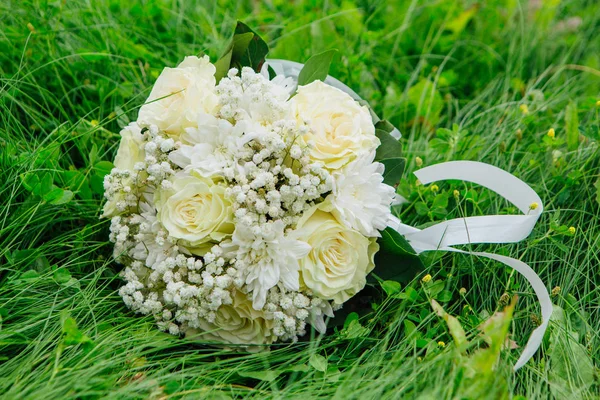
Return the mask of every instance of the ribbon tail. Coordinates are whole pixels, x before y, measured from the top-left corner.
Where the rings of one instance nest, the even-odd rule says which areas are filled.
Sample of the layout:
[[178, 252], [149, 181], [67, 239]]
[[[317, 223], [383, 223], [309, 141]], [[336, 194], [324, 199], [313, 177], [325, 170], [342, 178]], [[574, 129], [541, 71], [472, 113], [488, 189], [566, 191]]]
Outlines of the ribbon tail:
[[472, 252], [471, 254], [492, 259], [500, 262], [512, 268], [521, 274], [530, 284], [533, 288], [536, 295], [541, 306], [542, 322], [532, 333], [528, 341], [514, 367], [515, 371], [524, 366], [532, 357], [540, 347], [552, 313], [553, 307], [547, 288], [535, 271], [527, 264], [519, 260], [513, 258], [495, 254], [483, 252]]

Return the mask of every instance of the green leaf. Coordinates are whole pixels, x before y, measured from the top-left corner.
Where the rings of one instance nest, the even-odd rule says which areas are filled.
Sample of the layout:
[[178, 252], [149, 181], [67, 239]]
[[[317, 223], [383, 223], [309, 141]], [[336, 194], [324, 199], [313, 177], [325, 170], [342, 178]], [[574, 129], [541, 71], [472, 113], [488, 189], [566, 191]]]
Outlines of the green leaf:
[[397, 186], [401, 179], [403, 174], [406, 163], [406, 158], [391, 158], [387, 159], [378, 160], [386, 167], [383, 174], [384, 180], [383, 182], [391, 186]]
[[326, 358], [320, 355], [315, 353], [309, 358], [309, 363], [315, 370], [319, 371], [324, 372], [327, 370], [328, 362]]
[[431, 300], [432, 307], [438, 316], [440, 316], [446, 322], [447, 326], [457, 348], [462, 352], [467, 348], [468, 343], [465, 332], [459, 321], [453, 316], [449, 315], [443, 308], [441, 305], [434, 300]]
[[239, 60], [248, 48], [252, 39], [254, 38], [254, 33], [250, 32], [242, 34], [235, 34], [229, 46], [223, 55], [215, 64], [216, 70], [215, 77], [217, 82], [227, 75], [228, 72], [232, 65], [232, 60]]
[[37, 280], [40, 276], [38, 272], [34, 270], [28, 270], [20, 275], [20, 279], [30, 281]]
[[109, 161], [101, 161], [97, 163], [94, 166], [95, 173], [103, 177], [106, 175], [110, 174], [111, 171], [114, 167], [113, 163]]
[[277, 74], [273, 68], [269, 65], [267, 71], [268, 69], [269, 79], [269, 80], [273, 80], [277, 75]]
[[443, 291], [439, 293], [436, 297], [437, 300], [441, 302], [447, 302], [451, 300], [452, 298], [452, 292], [447, 290], [443, 290]]
[[47, 172], [42, 175], [40, 182], [37, 192], [35, 189], [33, 194], [37, 194], [43, 197], [45, 195], [50, 192], [53, 188], [53, 178], [51, 173]]
[[409, 300], [414, 301], [418, 300], [419, 296], [418, 292], [412, 287], [411, 286], [407, 286], [404, 292], [402, 297], [405, 299]]
[[596, 201], [600, 206], [600, 179], [599, 177], [595, 184], [596, 192]]
[[65, 204], [71, 201], [74, 195], [72, 191], [68, 190], [64, 190], [59, 188], [55, 188], [43, 197], [46, 202], [54, 205], [58, 205]]
[[291, 366], [286, 369], [286, 371], [291, 372], [308, 372], [310, 369], [308, 365], [306, 364], [296, 364], [298, 365]]
[[417, 214], [421, 216], [424, 216], [428, 214], [430, 210], [426, 203], [419, 201], [414, 204]]
[[62, 331], [64, 336], [63, 340], [66, 345], [76, 345], [81, 344], [85, 350], [89, 350], [93, 345], [93, 341], [89, 337], [84, 334], [78, 329], [76, 321], [65, 312], [63, 312], [62, 317]]
[[414, 336], [418, 336], [419, 333], [415, 324], [411, 321], [407, 319], [406, 318], [403, 322], [405, 335], [407, 338], [414, 334], [416, 335]]
[[380, 245], [380, 249], [375, 256], [375, 266], [373, 273], [383, 280], [406, 281], [410, 280], [416, 273], [424, 268], [422, 261], [403, 236], [391, 228], [387, 228], [381, 232], [381, 238], [377, 241]]
[[386, 159], [392, 159], [399, 158], [402, 153], [402, 147], [399, 141], [389, 134], [394, 130], [394, 126], [386, 120], [380, 120], [375, 125], [375, 135], [379, 138], [381, 143], [376, 152], [375, 161], [380, 161]]
[[342, 332], [344, 338], [348, 339], [352, 339], [364, 337], [367, 337], [369, 330], [368, 328], [362, 326], [358, 320], [352, 320], [348, 325]]
[[298, 76], [298, 85], [301, 86], [307, 85], [314, 81], [318, 80], [323, 81], [327, 78], [332, 60], [337, 50], [332, 49], [313, 56], [307, 60]]
[[577, 149], [579, 145], [579, 131], [578, 112], [576, 102], [570, 101], [566, 108], [565, 115], [565, 125], [567, 140], [568, 150], [572, 151]]
[[254, 379], [267, 382], [271, 382], [275, 381], [280, 374], [280, 371], [264, 370], [266, 371], [238, 371], [237, 374], [243, 377]]
[[359, 320], [359, 316], [358, 313], [354, 312], [350, 312], [346, 317], [343, 326], [344, 329], [347, 329], [350, 324], [354, 321], [358, 321]]
[[444, 209], [448, 206], [449, 200], [449, 194], [447, 193], [441, 193], [435, 196], [432, 206], [434, 208], [440, 208]]
[[180, 382], [176, 380], [169, 380], [164, 386], [164, 392], [169, 395], [170, 395], [174, 394], [180, 390], [181, 386]]
[[67, 268], [63, 267], [64, 268], [59, 268], [54, 271], [53, 275], [55, 280], [60, 284], [65, 284], [70, 281], [72, 277]]
[[385, 292], [388, 296], [392, 296], [400, 292], [401, 288], [401, 287], [400, 283], [396, 281], [387, 280], [382, 282], [381, 281], [381, 286]]
[[24, 174], [20, 175], [21, 182], [27, 191], [32, 192], [39, 186], [40, 182], [40, 180], [36, 173], [32, 172]]
[[480, 7], [476, 2], [474, 5], [463, 11], [455, 18], [450, 21], [446, 25], [446, 29], [452, 31], [454, 35], [458, 36], [465, 28], [469, 22], [477, 12]]
[[252, 33], [253, 36], [246, 48], [242, 50], [243, 46], [240, 45], [240, 51], [232, 53], [232, 66], [236, 66], [241, 69], [241, 67], [246, 66], [253, 68], [255, 72], [260, 72], [269, 51], [268, 45], [258, 34], [245, 24], [238, 20], [235, 30], [234, 35], [242, 35]]
[[69, 188], [72, 192], [76, 193], [81, 199], [88, 200], [92, 199], [92, 191], [90, 187], [89, 183], [85, 176], [81, 171], [77, 170], [71, 171], [62, 171], [62, 179], [65, 186]]
[[244, 67], [250, 67], [259, 73], [265, 61], [265, 58], [269, 51], [267, 43], [255, 32], [242, 22], [238, 21], [231, 42], [221, 57], [215, 64], [216, 70], [215, 77], [218, 83], [221, 79], [226, 76], [229, 69], [234, 67], [240, 70]]
[[381, 232], [380, 246], [382, 251], [386, 251], [394, 254], [400, 256], [417, 256], [417, 254], [404, 237], [398, 232], [390, 227]]
[[410, 88], [407, 93], [407, 102], [413, 106], [417, 112], [417, 115], [422, 118], [423, 122], [431, 127], [435, 126], [437, 123], [444, 106], [444, 102], [440, 93], [437, 89], [434, 83], [427, 79], [423, 78], [415, 85]]
[[425, 290], [428, 292], [429, 296], [435, 298], [444, 290], [445, 284], [442, 280], [435, 280], [437, 281], [427, 283], [425, 286]]

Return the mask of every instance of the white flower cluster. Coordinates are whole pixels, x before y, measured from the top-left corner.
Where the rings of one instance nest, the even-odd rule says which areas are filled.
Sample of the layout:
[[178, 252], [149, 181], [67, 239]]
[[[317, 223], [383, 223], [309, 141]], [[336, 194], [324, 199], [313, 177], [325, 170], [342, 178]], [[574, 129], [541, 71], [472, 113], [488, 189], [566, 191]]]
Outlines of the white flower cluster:
[[272, 79], [249, 68], [233, 69], [217, 84], [214, 67], [207, 58], [187, 57], [177, 68], [166, 68], [157, 81], [147, 103], [140, 110], [138, 121], [124, 129], [112, 172], [105, 179], [105, 217], [111, 217], [110, 240], [115, 243], [114, 258], [125, 265], [122, 275], [127, 283], [119, 291], [125, 302], [135, 312], [154, 315], [161, 330], [199, 340], [241, 345], [248, 348], [284, 340], [295, 340], [306, 332], [308, 322], [323, 333], [326, 317], [364, 287], [367, 274], [373, 269], [379, 231], [385, 229], [391, 218], [390, 207], [396, 192], [382, 181], [383, 165], [372, 160], [379, 144], [369, 111], [343, 92], [319, 81], [298, 88], [292, 97], [293, 82], [280, 76]]

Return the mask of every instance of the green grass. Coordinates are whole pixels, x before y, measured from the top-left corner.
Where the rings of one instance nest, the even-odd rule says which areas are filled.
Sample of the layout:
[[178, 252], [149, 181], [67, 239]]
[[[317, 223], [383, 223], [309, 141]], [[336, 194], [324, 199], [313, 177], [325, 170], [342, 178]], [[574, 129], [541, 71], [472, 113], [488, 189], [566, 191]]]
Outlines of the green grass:
[[[600, 363], [600, 238], [599, 174], [600, 166], [600, 4], [592, 0], [536, 1], [498, 0], [476, 3], [469, 1], [286, 1], [257, 2], [146, 0], [142, 5], [114, 0], [58, 1], [4, 1], [0, 5], [0, 397], [8, 399], [69, 398], [310, 398], [318, 396], [341, 398], [505, 398], [519, 395], [528, 398], [597, 398], [600, 393], [597, 367]], [[114, 159], [120, 126], [134, 118], [162, 67], [174, 65], [187, 54], [207, 53], [214, 60], [224, 48], [236, 19], [244, 20], [268, 40], [272, 57], [303, 61], [310, 55], [334, 47], [341, 51], [330, 72], [368, 100], [378, 114], [392, 121], [401, 131], [409, 169], [399, 190], [412, 204], [399, 210], [406, 223], [421, 224], [467, 214], [518, 213], [503, 200], [478, 187], [457, 182], [441, 183], [437, 194], [415, 182], [416, 156], [426, 165], [448, 160], [480, 160], [505, 169], [532, 185], [544, 201], [545, 211], [529, 240], [515, 245], [483, 245], [476, 248], [523, 259], [538, 272], [550, 291], [565, 317], [556, 319], [541, 351], [519, 372], [510, 371], [520, 350], [504, 351], [491, 376], [476, 375], [473, 385], [454, 346], [438, 347], [437, 341], [452, 342], [445, 326], [432, 312], [428, 297], [443, 298], [446, 310], [455, 315], [470, 334], [475, 335], [477, 325], [515, 294], [520, 296], [511, 330], [513, 340], [523, 347], [540, 313], [528, 283], [493, 261], [461, 255], [426, 256], [427, 270], [402, 284], [401, 293], [415, 294], [415, 299], [382, 298], [350, 329], [256, 354], [237, 354], [188, 342], [159, 332], [151, 319], [133, 315], [117, 296], [119, 264], [112, 262], [107, 220], [100, 220], [102, 161]], [[49, 179], [51, 184], [76, 193], [66, 204], [52, 205], [26, 188], [32, 176]], [[435, 278], [427, 285], [420, 281], [427, 272]], [[554, 140], [545, 134], [554, 127]], [[431, 288], [444, 287], [443, 296]]]

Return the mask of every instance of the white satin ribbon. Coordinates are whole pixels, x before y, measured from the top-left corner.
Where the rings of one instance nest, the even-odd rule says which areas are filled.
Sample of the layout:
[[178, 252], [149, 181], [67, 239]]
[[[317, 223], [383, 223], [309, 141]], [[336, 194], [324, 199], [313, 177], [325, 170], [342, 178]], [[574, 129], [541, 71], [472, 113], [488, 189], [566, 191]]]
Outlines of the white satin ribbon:
[[[540, 278], [530, 266], [520, 260], [500, 255], [484, 252], [473, 252], [457, 249], [451, 246], [468, 244], [487, 243], [514, 243], [524, 240], [532, 231], [543, 209], [542, 201], [534, 190], [525, 183], [509, 173], [503, 170], [484, 163], [468, 161], [455, 161], [437, 164], [419, 170], [414, 173], [424, 185], [436, 181], [455, 179], [471, 182], [485, 187], [501, 195], [517, 207], [525, 215], [497, 215], [459, 218], [445, 221], [421, 230], [411, 226], [403, 224], [395, 218], [390, 221], [389, 226], [401, 233], [410, 243], [417, 253], [440, 250], [469, 254], [496, 260], [514, 269], [526, 278], [533, 288], [541, 306], [542, 322], [532, 333], [520, 357], [515, 365], [514, 370], [521, 368], [534, 354], [540, 346], [552, 312], [552, 304], [548, 291]], [[296, 80], [304, 64], [286, 60], [270, 59], [266, 61], [277, 74]], [[357, 101], [363, 100], [353, 90], [335, 78], [328, 76], [324, 82], [347, 93]], [[402, 135], [396, 128], [391, 134], [398, 140]]]
[[485, 252], [473, 252], [460, 250], [450, 246], [480, 243], [514, 243], [525, 239], [531, 232], [543, 210], [542, 202], [538, 195], [525, 183], [509, 173], [498, 168], [484, 163], [469, 161], [455, 161], [438, 164], [418, 170], [414, 173], [424, 185], [436, 181], [454, 179], [475, 183], [494, 191], [518, 207], [526, 215], [499, 215], [459, 218], [445, 221], [421, 230], [397, 221], [389, 224], [408, 240], [417, 253], [439, 250], [463, 253], [493, 259], [511, 267], [525, 277], [532, 286], [541, 306], [542, 322], [532, 333], [520, 357], [514, 367], [515, 370], [521, 368], [534, 354], [541, 345], [552, 311], [552, 303], [545, 285], [533, 269], [522, 261], [513, 258]]

